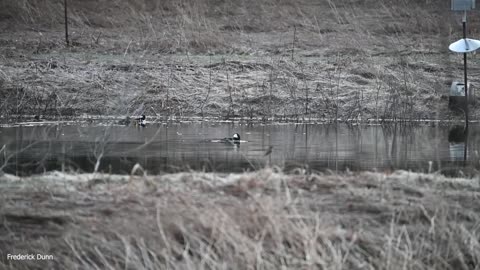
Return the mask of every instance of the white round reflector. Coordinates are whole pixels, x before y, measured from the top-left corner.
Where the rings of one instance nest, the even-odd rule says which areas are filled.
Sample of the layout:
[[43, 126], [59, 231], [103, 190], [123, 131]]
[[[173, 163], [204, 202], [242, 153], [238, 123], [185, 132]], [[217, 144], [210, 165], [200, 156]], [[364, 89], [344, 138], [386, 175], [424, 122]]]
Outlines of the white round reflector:
[[468, 39], [461, 39], [451, 44], [450, 43], [449, 49], [454, 52], [459, 53], [465, 53], [472, 52], [480, 48], [480, 40], [470, 39], [466, 38]]

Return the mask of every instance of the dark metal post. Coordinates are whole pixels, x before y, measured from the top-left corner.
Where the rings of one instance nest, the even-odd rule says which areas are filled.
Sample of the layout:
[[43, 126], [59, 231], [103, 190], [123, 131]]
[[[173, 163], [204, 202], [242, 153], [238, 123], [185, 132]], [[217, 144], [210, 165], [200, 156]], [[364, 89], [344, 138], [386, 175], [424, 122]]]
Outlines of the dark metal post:
[[294, 33], [293, 37], [292, 48], [291, 60], [293, 63], [294, 57], [295, 44], [296, 36], [296, 26], [294, 26]]
[[468, 165], [467, 164], [467, 160], [468, 146], [468, 128], [465, 128], [464, 133], [465, 137], [464, 142], [464, 166]]
[[[465, 113], [465, 129], [467, 132], [468, 128], [469, 121], [468, 117], [469, 113], [468, 110], [468, 94], [467, 75], [467, 54], [465, 51], [464, 56], [464, 83], [465, 101], [465, 105], [464, 109]], [[465, 40], [466, 42], [466, 10], [465, 12], [462, 23], [463, 25], [463, 37]]]
[[67, 7], [67, 0], [64, 0], [64, 6], [65, 22], [65, 34], [66, 42], [67, 46], [69, 46], [68, 29], [68, 24]]

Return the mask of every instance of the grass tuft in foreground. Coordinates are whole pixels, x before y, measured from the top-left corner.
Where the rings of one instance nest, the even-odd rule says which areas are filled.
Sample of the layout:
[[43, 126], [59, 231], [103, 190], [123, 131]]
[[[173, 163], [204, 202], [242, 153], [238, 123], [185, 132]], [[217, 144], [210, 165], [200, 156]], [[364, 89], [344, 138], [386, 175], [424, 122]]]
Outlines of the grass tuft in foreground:
[[[480, 189], [478, 179], [451, 179], [440, 176], [397, 171], [393, 174], [369, 173], [337, 175], [287, 175], [267, 169], [256, 172], [240, 174], [184, 173], [148, 177], [93, 174], [70, 175], [55, 173], [24, 178], [5, 175], [0, 178], [2, 193], [0, 200], [0, 268], [5, 269], [478, 269], [480, 257], [479, 230], [480, 220], [478, 198]], [[7, 253], [53, 254], [53, 261], [6, 261]]]

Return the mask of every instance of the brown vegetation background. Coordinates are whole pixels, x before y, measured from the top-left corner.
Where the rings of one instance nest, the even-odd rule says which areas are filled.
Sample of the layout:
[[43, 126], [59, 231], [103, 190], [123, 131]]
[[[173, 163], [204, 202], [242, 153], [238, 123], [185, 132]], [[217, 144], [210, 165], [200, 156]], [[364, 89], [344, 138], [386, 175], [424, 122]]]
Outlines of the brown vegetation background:
[[[241, 0], [127, 1], [83, 0], [69, 1], [70, 34], [71, 46], [64, 45], [63, 0], [1, 0], [0, 5], [0, 112], [4, 120], [17, 119], [17, 115], [36, 115], [44, 117], [80, 116], [85, 114], [122, 116], [142, 112], [150, 116], [204, 116], [272, 119], [287, 118], [398, 119], [448, 119], [461, 117], [461, 113], [448, 110], [448, 91], [452, 80], [462, 80], [463, 68], [461, 56], [448, 52], [448, 45], [461, 37], [461, 14], [450, 11], [450, 1], [386, 0], [297, 0]], [[478, 11], [469, 12], [468, 37], [475, 38], [478, 33]], [[477, 84], [478, 67], [476, 54], [470, 54], [470, 80]], [[475, 118], [476, 104], [471, 111]]]

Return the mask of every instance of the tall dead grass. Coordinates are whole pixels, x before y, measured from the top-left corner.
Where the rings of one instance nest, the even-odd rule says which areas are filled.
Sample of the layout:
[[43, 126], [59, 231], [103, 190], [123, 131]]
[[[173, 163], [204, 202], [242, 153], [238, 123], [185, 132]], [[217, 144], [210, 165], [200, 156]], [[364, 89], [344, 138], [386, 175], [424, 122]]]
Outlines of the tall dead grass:
[[[21, 179], [6, 175], [0, 178], [3, 193], [0, 211], [0, 247], [0, 265], [6, 269], [268, 269], [477, 269], [480, 263], [478, 227], [480, 218], [475, 200], [479, 195], [478, 179], [449, 179], [442, 176], [400, 172], [389, 175], [378, 173], [369, 173], [338, 175], [305, 175], [300, 171], [292, 175], [286, 175], [267, 169], [252, 173], [224, 175], [194, 172], [150, 177], [103, 175], [99, 174], [69, 175], [54, 173]], [[7, 254], [28, 253], [52, 254], [55, 259], [51, 261], [6, 261]]]
[[[29, 29], [28, 38], [18, 38], [15, 28], [4, 36], [7, 45], [0, 50], [11, 59], [27, 64], [26, 55], [62, 59], [66, 64], [55, 70], [54, 82], [45, 88], [45, 73], [38, 72], [41, 79], [31, 78], [32, 69], [25, 72], [13, 63], [7, 83], [2, 83], [4, 75], [0, 72], [1, 95], [11, 100], [10, 104], [0, 104], [0, 110], [10, 115], [17, 114], [16, 107], [11, 105], [20, 99], [12, 89], [26, 88], [31, 100], [23, 111], [47, 111], [33, 106], [45, 108], [51, 100], [49, 95], [39, 98], [33, 96], [36, 87], [60, 90], [54, 93], [63, 100], [76, 100], [68, 104], [82, 104], [68, 113], [104, 113], [116, 110], [117, 104], [127, 104], [133, 107], [143, 103], [160, 113], [182, 115], [207, 115], [221, 117], [257, 117], [263, 119], [310, 119], [316, 117], [322, 119], [397, 119], [448, 118], [453, 117], [442, 99], [447, 90], [444, 80], [451, 80], [453, 71], [442, 66], [450, 65], [446, 49], [451, 36], [457, 35], [455, 16], [450, 12], [446, 1], [343, 0], [339, 1], [231, 0], [201, 0], [165, 1], [143, 0], [115, 1], [69, 0], [72, 48], [65, 49], [63, 38], [63, 0], [21, 0], [0, 2], [0, 22], [6, 13], [10, 19]], [[144, 69], [155, 70], [144, 77], [133, 76], [126, 82], [126, 75], [119, 73], [105, 78], [101, 87], [82, 74], [89, 72], [100, 74], [127, 71], [136, 75]], [[223, 78], [225, 73], [206, 70], [207, 54], [214, 57], [214, 65], [236, 61], [236, 69], [229, 73], [228, 79]], [[106, 55], [125, 66], [124, 70], [109, 70]], [[478, 25], [477, 16], [471, 16], [470, 29], [474, 32]], [[95, 91], [93, 101], [101, 104], [89, 107], [82, 105], [92, 103], [91, 93]], [[198, 100], [204, 100], [209, 95], [208, 103], [198, 106]], [[99, 92], [110, 88], [99, 102]], [[73, 77], [78, 84], [69, 89]], [[109, 107], [104, 110], [103, 97]], [[259, 65], [258, 71], [248, 65]], [[230, 94], [230, 85], [234, 85]]]

